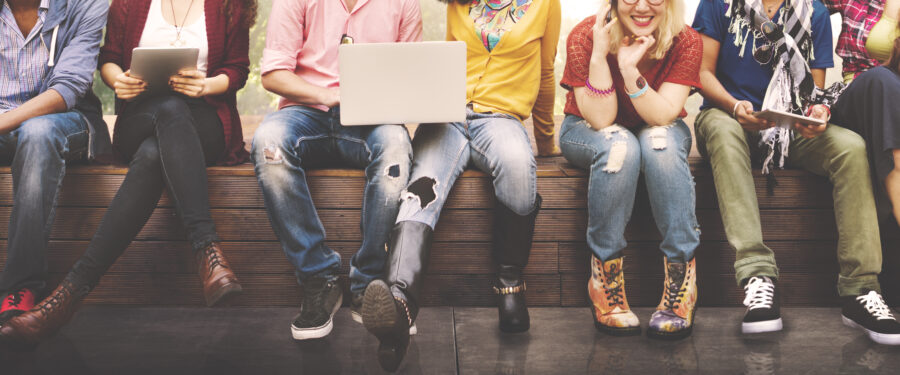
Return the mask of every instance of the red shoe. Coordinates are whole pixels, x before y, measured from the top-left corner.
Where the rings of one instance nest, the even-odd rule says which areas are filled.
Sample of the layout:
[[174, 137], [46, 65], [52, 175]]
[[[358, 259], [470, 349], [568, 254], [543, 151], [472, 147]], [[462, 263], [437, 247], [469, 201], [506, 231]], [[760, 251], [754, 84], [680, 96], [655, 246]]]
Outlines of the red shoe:
[[7, 295], [3, 300], [0, 306], [0, 325], [4, 324], [9, 320], [16, 316], [20, 315], [29, 310], [35, 306], [35, 296], [33, 291], [26, 288], [24, 288]]

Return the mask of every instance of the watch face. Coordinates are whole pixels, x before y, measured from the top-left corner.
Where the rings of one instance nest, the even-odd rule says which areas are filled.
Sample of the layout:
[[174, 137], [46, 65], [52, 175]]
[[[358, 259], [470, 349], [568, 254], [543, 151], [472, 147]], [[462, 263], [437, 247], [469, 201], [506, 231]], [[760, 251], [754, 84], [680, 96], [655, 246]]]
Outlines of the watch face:
[[636, 81], [636, 85], [638, 88], [639, 89], [643, 89], [646, 85], [646, 81], [644, 77], [643, 76], [639, 76]]

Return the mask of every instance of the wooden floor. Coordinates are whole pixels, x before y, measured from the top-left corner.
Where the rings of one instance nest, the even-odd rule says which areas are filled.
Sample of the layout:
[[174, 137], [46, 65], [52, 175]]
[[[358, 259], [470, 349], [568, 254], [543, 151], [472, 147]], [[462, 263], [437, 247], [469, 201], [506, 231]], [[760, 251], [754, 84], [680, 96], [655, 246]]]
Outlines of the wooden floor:
[[[837, 277], [836, 246], [837, 233], [831, 205], [831, 185], [825, 178], [794, 170], [775, 171], [779, 186], [771, 196], [766, 192], [766, 178], [754, 172], [766, 243], [776, 251], [786, 305], [835, 305]], [[529, 304], [537, 306], [586, 306], [589, 253], [585, 244], [587, 193], [587, 173], [568, 164], [562, 157], [538, 158], [538, 188], [545, 201], [537, 220], [535, 240], [526, 274]], [[259, 306], [294, 306], [300, 301], [300, 290], [270, 225], [251, 164], [209, 168], [210, 198], [214, 218], [226, 252], [246, 290], [236, 304]], [[494, 201], [489, 176], [470, 169], [457, 181], [438, 224], [425, 289], [426, 306], [492, 306], [490, 244]], [[89, 298], [89, 303], [126, 304], [200, 305], [200, 287], [187, 244], [170, 200], [165, 195], [146, 227]], [[68, 169], [60, 197], [49, 250], [49, 269], [55, 284], [85, 248], [127, 170], [120, 166], [75, 166]], [[740, 306], [743, 294], [733, 279], [734, 252], [726, 241], [710, 169], [699, 157], [692, 157], [691, 168], [696, 181], [697, 213], [702, 232], [702, 243], [696, 254], [702, 306]], [[319, 214], [327, 230], [328, 243], [342, 255], [344, 275], [349, 271], [349, 258], [360, 246], [359, 220], [364, 178], [362, 170], [310, 170], [307, 177]], [[625, 271], [629, 301], [638, 307], [658, 304], [663, 276], [662, 258], [658, 248], [660, 238], [649, 210], [645, 190], [641, 188], [626, 234], [629, 244], [626, 252]], [[8, 220], [12, 203], [12, 180], [8, 167], [0, 169], [0, 264], [5, 263]], [[900, 265], [900, 251], [886, 251], [885, 267]], [[900, 235], [893, 229], [884, 236], [900, 245]], [[887, 290], [892, 299], [897, 290]]]

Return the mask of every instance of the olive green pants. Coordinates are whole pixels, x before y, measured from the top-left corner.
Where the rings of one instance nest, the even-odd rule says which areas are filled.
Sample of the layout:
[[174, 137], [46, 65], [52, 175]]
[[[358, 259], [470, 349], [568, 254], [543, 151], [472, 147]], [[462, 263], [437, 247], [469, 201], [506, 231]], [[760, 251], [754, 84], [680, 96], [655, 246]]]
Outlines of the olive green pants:
[[[854, 132], [829, 123], [827, 130], [816, 138], [808, 140], [796, 135], [791, 141], [786, 166], [803, 169], [818, 175], [827, 176], [833, 185], [834, 208], [838, 231], [837, 255], [840, 271], [837, 288], [840, 296], [861, 295], [865, 289], [881, 292], [877, 277], [881, 270], [882, 260], [879, 231], [864, 140]], [[767, 151], [757, 146], [760, 138], [758, 132], [746, 132], [737, 121], [724, 111], [715, 108], [702, 111], [694, 122], [699, 151], [710, 161], [718, 196], [718, 201], [728, 241], [736, 252], [735, 271], [738, 285], [753, 276], [779, 277], [773, 251], [763, 243], [759, 209], [751, 166], [751, 152], [755, 154]]]

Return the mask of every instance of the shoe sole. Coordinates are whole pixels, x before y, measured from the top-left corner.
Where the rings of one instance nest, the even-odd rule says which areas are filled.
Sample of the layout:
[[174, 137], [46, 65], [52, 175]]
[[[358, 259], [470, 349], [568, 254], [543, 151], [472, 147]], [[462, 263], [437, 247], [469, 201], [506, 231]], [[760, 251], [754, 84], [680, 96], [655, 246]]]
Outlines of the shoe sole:
[[394, 297], [388, 285], [380, 280], [375, 280], [368, 285], [365, 294], [362, 312], [364, 327], [380, 341], [377, 355], [379, 363], [384, 370], [393, 372], [399, 368], [408, 346], [408, 344], [402, 353], [398, 348], [404, 341], [401, 333], [399, 338], [395, 333], [402, 328], [397, 326], [397, 318], [400, 314], [394, 301]]
[[900, 345], [900, 334], [886, 334], [880, 333], [870, 330], [859, 324], [847, 317], [842, 315], [842, 320], [844, 324], [849, 327], [859, 329], [865, 332], [870, 339], [875, 342], [879, 344], [888, 345]]
[[691, 335], [693, 327], [693, 325], [681, 331], [675, 332], [668, 332], [658, 331], [652, 330], [648, 328], [647, 333], [648, 338], [664, 340], [679, 340], [687, 337]]
[[[361, 313], [356, 311], [351, 311], [351, 317], [353, 321], [360, 324], [364, 324], [364, 322], [363, 317]], [[412, 336], [417, 334], [417, 327], [415, 323], [413, 323], [409, 330], [409, 335]]]
[[781, 318], [772, 320], [755, 322], [748, 323], [743, 321], [741, 329], [743, 334], [750, 334], [771, 332], [780, 331], [783, 329], [783, 322]]
[[327, 336], [333, 330], [333, 317], [340, 307], [342, 303], [342, 294], [337, 300], [326, 323], [319, 327], [303, 328], [298, 328], [291, 324], [291, 331], [293, 339], [298, 341], [321, 338]]
[[641, 326], [633, 327], [612, 327], [606, 326], [600, 323], [595, 321], [594, 324], [596, 330], [605, 334], [613, 336], [617, 336], [621, 337], [626, 336], [635, 336], [641, 334]]
[[205, 300], [207, 307], [226, 306], [233, 302], [234, 298], [242, 293], [242, 287], [238, 282], [226, 284], [220, 288], [211, 296]]

